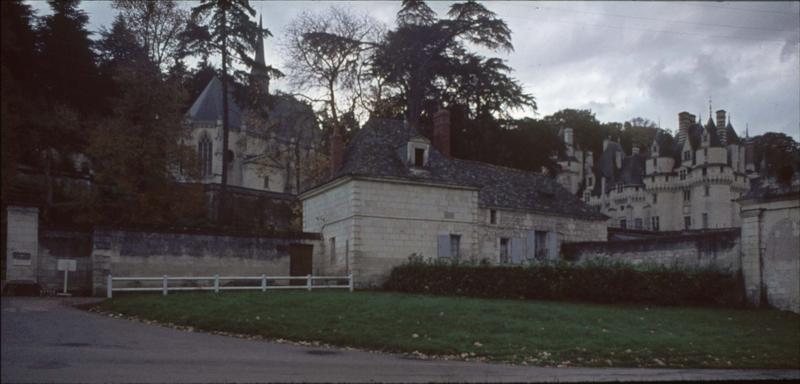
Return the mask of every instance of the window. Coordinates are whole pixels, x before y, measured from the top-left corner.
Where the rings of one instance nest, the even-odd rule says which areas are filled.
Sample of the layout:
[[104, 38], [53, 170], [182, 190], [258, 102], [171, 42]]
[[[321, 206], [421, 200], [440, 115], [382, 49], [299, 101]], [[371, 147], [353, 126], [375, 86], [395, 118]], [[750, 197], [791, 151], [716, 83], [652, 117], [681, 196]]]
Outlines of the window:
[[651, 178], [651, 182], [653, 182], [654, 184], [655, 180], [655, 176], [652, 176]]
[[687, 189], [683, 191], [683, 200], [686, 201], [690, 201], [691, 197], [691, 191]]
[[503, 264], [507, 264], [509, 263], [510, 247], [510, 239], [508, 238], [500, 238], [500, 263]]
[[723, 173], [724, 171], [724, 166], [721, 165], [719, 168], [720, 169], [720, 173]]
[[617, 187], [617, 191], [618, 193], [622, 193], [623, 189], [623, 185], [622, 184], [618, 184]]
[[[708, 148], [704, 148], [704, 157], [706, 157], [707, 159], [708, 153]], [[707, 160], [706, 161], [707, 163]]]
[[705, 186], [704, 189], [704, 195], [706, 196], [710, 196], [710, 186]]
[[425, 152], [424, 148], [415, 148], [414, 151], [414, 155], [415, 155], [414, 159], [414, 163], [415, 167], [423, 167], [424, 165], [424, 152]]
[[657, 158], [653, 158], [653, 166], [656, 167], [657, 165]]
[[620, 219], [620, 228], [622, 229], [626, 229], [627, 226], [626, 219]]
[[691, 217], [689, 216], [684, 216], [684, 229], [688, 229], [687, 230], [691, 228]]
[[683, 160], [687, 161], [691, 159], [691, 155], [690, 151], [685, 151], [683, 155]]
[[704, 143], [708, 141], [708, 136], [707, 134], [703, 134], [702, 136], [702, 140]]
[[643, 220], [640, 218], [636, 218], [635, 221], [635, 229], [642, 229], [643, 224]]
[[460, 240], [461, 236], [459, 235], [450, 235], [450, 245], [451, 255], [455, 260], [459, 259], [460, 253]]
[[620, 211], [624, 211], [625, 207], [624, 206], [620, 206]]
[[329, 253], [330, 261], [331, 263], [335, 263], [336, 259], [336, 241], [335, 237], [331, 237], [329, 240]]
[[657, 197], [658, 196], [657, 193], [655, 193], [653, 194], [653, 198], [652, 200], [653, 204], [657, 203], [658, 200]]
[[212, 143], [208, 135], [204, 134], [198, 143], [198, 157], [202, 176], [206, 177], [211, 176], [212, 172]]
[[680, 180], [685, 180], [686, 178], [686, 171], [685, 169], [681, 169], [679, 172]]
[[535, 258], [539, 260], [543, 260], [547, 259], [548, 255], [547, 242], [547, 232], [543, 231], [535, 231]]
[[708, 214], [706, 213], [702, 213], [702, 218], [703, 228], [708, 228], [709, 225], [708, 220]]
[[702, 169], [702, 176], [707, 176], [707, 169], [708, 168], [704, 167]]
[[653, 216], [655, 217], [651, 217], [651, 226], [653, 231], [658, 231], [659, 229], [660, 224], [659, 221], [659, 217], [657, 216]]
[[669, 175], [665, 175], [665, 182], [668, 182], [669, 180]]
[[587, 185], [591, 186], [592, 184], [592, 177], [588, 177], [587, 180]]
[[490, 212], [490, 224], [497, 224], [497, 211], [493, 209], [491, 209]]
[[265, 189], [269, 189], [269, 176], [267, 175], [268, 176], [264, 176], [264, 182], [263, 186]]

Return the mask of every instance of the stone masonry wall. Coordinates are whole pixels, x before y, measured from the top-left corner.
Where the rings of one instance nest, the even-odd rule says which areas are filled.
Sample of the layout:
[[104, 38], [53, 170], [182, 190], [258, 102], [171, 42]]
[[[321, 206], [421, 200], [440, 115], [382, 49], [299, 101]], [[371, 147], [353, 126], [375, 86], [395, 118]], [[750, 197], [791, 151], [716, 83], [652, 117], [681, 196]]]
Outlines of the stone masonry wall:
[[368, 286], [380, 284], [393, 267], [407, 261], [409, 256], [416, 255], [427, 258], [438, 257], [437, 238], [442, 235], [460, 235], [459, 260], [477, 260], [478, 254], [476, 234], [477, 227], [478, 191], [470, 189], [363, 180], [356, 180], [353, 189], [354, 225], [351, 245], [353, 274], [357, 277], [356, 283]]
[[576, 243], [562, 245], [562, 255], [565, 260], [577, 262], [600, 261], [616, 261], [628, 263], [634, 265], [647, 265], [678, 266], [686, 268], [693, 268], [714, 267], [720, 270], [735, 272], [741, 270], [739, 233], [738, 229], [728, 229], [724, 230], [706, 231], [694, 234], [622, 241]]
[[223, 276], [289, 275], [290, 261], [289, 244], [309, 244], [317, 248], [320, 243], [312, 233], [297, 237], [267, 237], [220, 234], [153, 232], [113, 229], [95, 229], [92, 240], [93, 286], [94, 295], [106, 295], [106, 276], [110, 273], [115, 276], [157, 277], [162, 275], [181, 276], [212, 276], [216, 274]]
[[604, 241], [607, 237], [607, 228], [605, 220], [581, 220], [576, 218], [517, 211], [503, 210], [496, 210], [496, 224], [490, 224], [490, 209], [482, 207], [479, 211], [479, 222], [481, 226], [478, 236], [480, 255], [480, 259], [484, 259], [494, 263], [500, 263], [500, 238], [519, 239], [524, 241], [529, 231], [555, 232], [558, 244], [577, 242]]
[[91, 233], [87, 231], [81, 231], [43, 228], [40, 232], [39, 237], [38, 280], [41, 287], [50, 293], [62, 292], [64, 287], [64, 272], [57, 270], [58, 259], [75, 260], [77, 270], [68, 272], [68, 292], [83, 295], [91, 293], [92, 283], [91, 242]]
[[742, 204], [742, 269], [745, 286], [745, 293], [749, 302], [755, 305], [768, 305], [781, 309], [800, 313], [800, 199], [792, 195], [781, 198], [760, 201], [756, 200], [747, 201]]

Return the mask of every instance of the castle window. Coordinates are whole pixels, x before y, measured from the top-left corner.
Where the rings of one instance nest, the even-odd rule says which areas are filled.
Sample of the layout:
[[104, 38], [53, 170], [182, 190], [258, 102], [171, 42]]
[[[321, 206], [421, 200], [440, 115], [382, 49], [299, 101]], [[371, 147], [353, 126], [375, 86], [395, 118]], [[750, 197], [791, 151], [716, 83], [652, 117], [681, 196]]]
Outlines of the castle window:
[[720, 173], [723, 173], [724, 171], [724, 166], [720, 165]]
[[708, 220], [708, 214], [703, 212], [702, 217], [703, 228], [708, 228], [709, 225]]
[[493, 209], [491, 209], [490, 212], [490, 224], [497, 224], [497, 211]]
[[622, 184], [618, 184], [617, 187], [617, 191], [618, 193], [622, 193], [623, 189], [623, 185]]
[[691, 228], [691, 217], [689, 216], [684, 216], [684, 229], [688, 229], [687, 230]]
[[658, 194], [657, 196], [657, 193], [655, 193], [653, 194], [653, 198], [652, 200], [653, 204], [656, 204], [658, 199], [657, 198]]
[[451, 256], [454, 259], [458, 260], [460, 255], [460, 240], [461, 236], [459, 235], [450, 235], [450, 246]]
[[503, 264], [507, 264], [509, 263], [510, 245], [510, 239], [508, 238], [500, 238], [500, 263]]
[[685, 151], [683, 156], [683, 160], [687, 161], [691, 159], [691, 152], [689, 151]]
[[626, 229], [627, 223], [626, 224], [626, 219], [620, 219], [620, 228], [622, 229]]
[[685, 169], [681, 169], [679, 172], [680, 180], [685, 180], [686, 178], [686, 171]]
[[268, 176], [264, 176], [264, 183], [263, 187], [266, 189], [269, 189], [269, 176], [267, 175]]
[[653, 217], [651, 217], [651, 226], [653, 231], [658, 231], [660, 226], [659, 219], [658, 215]]
[[210, 139], [206, 133], [201, 138], [198, 143], [198, 158], [202, 176], [206, 177], [212, 175], [212, 143]]
[[691, 197], [691, 191], [687, 189], [685, 190], [683, 190], [683, 200], [686, 201], [690, 201]]
[[704, 148], [704, 156], [707, 157], [708, 155], [708, 148]]
[[643, 222], [641, 218], [636, 218], [635, 221], [635, 229], [642, 229]]
[[587, 180], [587, 184], [588, 186], [592, 186], [592, 177], [588, 177]]
[[710, 186], [706, 185], [704, 188], [704, 195], [706, 196], [710, 196]]
[[707, 134], [703, 134], [702, 139], [702, 140], [704, 143], [708, 141], [708, 136]]
[[657, 158], [653, 158], [653, 166], [656, 167], [657, 165]]
[[415, 148], [414, 151], [414, 163], [415, 167], [423, 167], [424, 165], [424, 155], [425, 151], [424, 148]]
[[707, 168], [703, 167], [705, 168], [702, 168], [702, 176], [706, 176], [707, 174]]
[[668, 182], [669, 180], [669, 175], [665, 175], [665, 182]]
[[335, 237], [331, 237], [329, 240], [329, 252], [330, 262], [333, 263], [336, 261], [336, 241]]
[[654, 184], [655, 180], [655, 176], [652, 176], [651, 178], [651, 182], [653, 182]]

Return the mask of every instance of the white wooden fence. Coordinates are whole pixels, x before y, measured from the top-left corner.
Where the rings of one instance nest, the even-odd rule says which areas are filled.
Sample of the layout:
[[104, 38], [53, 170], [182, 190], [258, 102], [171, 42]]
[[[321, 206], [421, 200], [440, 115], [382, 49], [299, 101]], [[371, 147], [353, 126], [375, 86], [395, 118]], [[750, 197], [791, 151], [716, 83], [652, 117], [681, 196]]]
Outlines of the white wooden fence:
[[[263, 292], [274, 289], [305, 289], [309, 291], [313, 289], [333, 289], [342, 288], [353, 292], [353, 275], [343, 276], [268, 276], [264, 274], [257, 276], [220, 276], [180, 277], [163, 275], [162, 277], [113, 277], [110, 273], [107, 277], [107, 297], [112, 299], [112, 292], [133, 291], [143, 292], [148, 291], [161, 291], [163, 295], [167, 295], [169, 291], [180, 291], [201, 290], [218, 292], [222, 290], [259, 290]], [[113, 287], [114, 281], [118, 282], [127, 281], [162, 281], [161, 287]], [[260, 286], [220, 286], [220, 280], [260, 280]], [[213, 282], [212, 286], [169, 286], [169, 281], [184, 281]], [[306, 285], [278, 285], [269, 283], [281, 280], [285, 281], [300, 280], [306, 280]], [[328, 284], [314, 285], [315, 280], [323, 281], [338, 280], [347, 280], [347, 285]]]

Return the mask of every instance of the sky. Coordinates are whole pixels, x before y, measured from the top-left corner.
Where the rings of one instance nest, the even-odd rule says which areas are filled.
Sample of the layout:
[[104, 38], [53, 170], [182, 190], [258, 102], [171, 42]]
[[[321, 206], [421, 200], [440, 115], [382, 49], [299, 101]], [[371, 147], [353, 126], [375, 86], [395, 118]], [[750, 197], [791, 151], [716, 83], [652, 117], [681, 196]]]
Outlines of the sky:
[[[786, 133], [800, 142], [800, 2], [572, 2], [488, 1], [482, 3], [507, 23], [512, 32], [513, 52], [497, 52], [479, 50], [482, 55], [504, 58], [514, 70], [512, 74], [537, 101], [538, 110], [516, 112], [515, 117], [541, 117], [566, 108], [591, 109], [600, 122], [629, 120], [634, 117], [644, 117], [660, 124], [662, 128], [674, 131], [678, 124], [678, 112], [687, 111], [708, 120], [710, 103], [713, 110], [723, 109], [730, 112], [734, 128], [742, 137], [747, 126], [751, 136], [770, 131]], [[357, 14], [368, 14], [392, 28], [401, 1], [250, 1], [275, 37], [266, 40], [266, 62], [279, 69], [284, 67], [282, 44], [285, 26], [301, 12], [319, 12], [331, 6], [348, 9]], [[105, 1], [85, 1], [80, 5], [90, 16], [89, 30], [98, 31], [101, 26], [109, 26], [117, 12]], [[445, 17], [451, 2], [428, 2], [440, 17]], [[46, 2], [29, 1], [40, 16], [50, 12]], [[293, 91], [286, 80], [273, 81], [273, 88], [289, 92]], [[183, 6], [192, 7], [194, 2], [186, 1]]]

